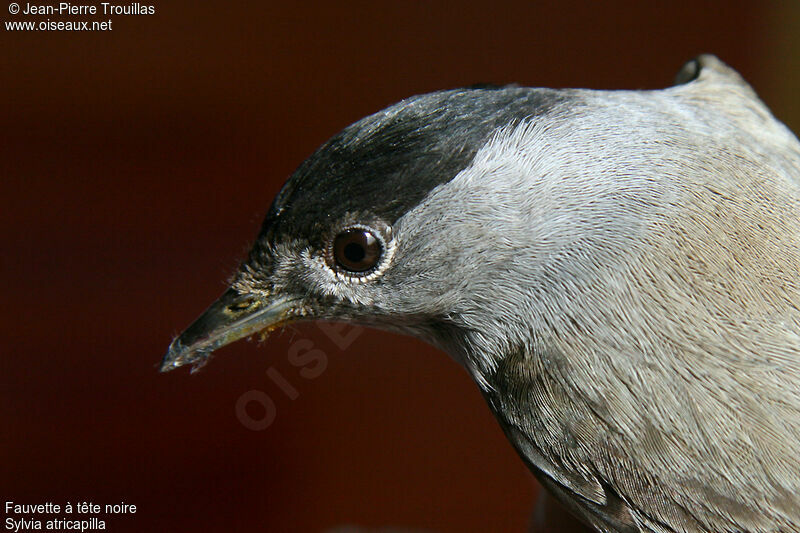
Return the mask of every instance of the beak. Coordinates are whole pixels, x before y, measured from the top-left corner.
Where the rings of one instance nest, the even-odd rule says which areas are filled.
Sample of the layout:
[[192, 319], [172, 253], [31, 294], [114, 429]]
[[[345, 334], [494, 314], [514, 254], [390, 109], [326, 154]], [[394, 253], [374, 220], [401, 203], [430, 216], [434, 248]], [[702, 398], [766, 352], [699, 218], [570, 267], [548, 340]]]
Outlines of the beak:
[[162, 361], [160, 371], [166, 372], [187, 364], [193, 364], [192, 373], [205, 364], [212, 353], [217, 349], [238, 340], [263, 331], [267, 333], [293, 320], [299, 307], [299, 301], [278, 296], [265, 298], [239, 294], [233, 289], [229, 289], [203, 313], [203, 314], [172, 342]]

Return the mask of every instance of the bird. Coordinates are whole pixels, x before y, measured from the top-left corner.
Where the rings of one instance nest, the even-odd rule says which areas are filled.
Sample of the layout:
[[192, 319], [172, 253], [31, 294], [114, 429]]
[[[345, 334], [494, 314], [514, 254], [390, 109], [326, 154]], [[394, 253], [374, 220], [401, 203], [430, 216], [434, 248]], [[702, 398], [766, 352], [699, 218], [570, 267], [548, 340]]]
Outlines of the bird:
[[737, 72], [713, 55], [700, 55], [682, 66], [672, 86], [656, 90], [597, 90], [487, 86], [448, 90], [411, 97], [358, 121], [333, 136], [297, 168], [274, 199], [255, 242], [223, 295], [171, 343], [160, 370], [204, 365], [214, 350], [236, 340], [298, 321], [321, 320], [351, 323], [414, 336], [448, 353], [468, 371], [518, 455], [548, 492], [583, 522], [600, 532], [800, 532], [800, 143]]

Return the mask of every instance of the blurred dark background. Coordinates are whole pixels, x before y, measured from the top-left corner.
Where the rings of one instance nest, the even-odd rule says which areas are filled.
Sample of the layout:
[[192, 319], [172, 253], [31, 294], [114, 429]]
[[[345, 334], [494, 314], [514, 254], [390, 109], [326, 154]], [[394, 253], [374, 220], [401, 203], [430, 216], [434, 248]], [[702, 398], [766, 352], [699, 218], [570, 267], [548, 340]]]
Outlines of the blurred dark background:
[[[414, 340], [366, 330], [344, 351], [315, 325], [300, 325], [273, 336], [264, 345], [242, 342], [224, 349], [202, 372], [159, 374], [156, 366], [171, 339], [219, 294], [256, 233], [270, 201], [292, 170], [329, 136], [356, 119], [412, 94], [485, 82], [561, 87], [656, 88], [668, 86], [682, 63], [698, 53], [713, 52], [744, 74], [775, 113], [796, 130], [798, 125], [798, 8], [789, 3], [608, 3], [474, 2], [348, 3], [156, 2], [154, 16], [113, 16], [113, 32], [0, 32], [0, 194], [2, 313], [0, 320], [0, 496], [23, 503], [82, 501], [136, 504], [136, 516], [106, 517], [110, 531], [319, 531], [345, 524], [412, 527], [444, 532], [525, 530], [538, 487], [500, 431], [468, 375], [442, 353]], [[249, 430], [235, 411], [240, 396], [255, 389], [274, 403], [274, 422], [262, 431]], [[316, 379], [305, 379], [286, 357], [290, 344], [307, 338], [327, 354], [327, 369]], [[14, 17], [0, 5], [0, 20], [75, 20], [87, 17]], [[289, 397], [266, 372], [270, 367], [297, 391]], [[251, 402], [246, 417], [264, 418], [264, 409]]]

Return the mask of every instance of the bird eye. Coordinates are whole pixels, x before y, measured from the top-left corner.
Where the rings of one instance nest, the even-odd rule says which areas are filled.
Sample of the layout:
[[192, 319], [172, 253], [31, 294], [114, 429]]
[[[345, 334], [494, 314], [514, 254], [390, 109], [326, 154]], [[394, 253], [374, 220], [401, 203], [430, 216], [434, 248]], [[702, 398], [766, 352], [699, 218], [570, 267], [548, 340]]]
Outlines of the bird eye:
[[380, 240], [370, 231], [359, 228], [345, 230], [337, 235], [333, 244], [333, 253], [335, 262], [343, 269], [353, 272], [365, 272], [375, 267], [379, 260], [383, 251]]

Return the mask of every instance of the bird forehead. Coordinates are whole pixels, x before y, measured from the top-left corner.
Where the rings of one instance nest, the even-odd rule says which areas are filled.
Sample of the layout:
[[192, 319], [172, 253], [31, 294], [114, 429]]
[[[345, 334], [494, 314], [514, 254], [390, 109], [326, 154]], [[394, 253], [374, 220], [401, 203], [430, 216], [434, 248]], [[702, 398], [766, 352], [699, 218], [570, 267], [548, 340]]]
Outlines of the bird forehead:
[[475, 155], [497, 130], [509, 124], [545, 115], [569, 98], [562, 92], [548, 89], [503, 88], [499, 89], [466, 89], [433, 93], [408, 99], [353, 124], [329, 140], [300, 166], [284, 186], [273, 204], [262, 231], [294, 238], [303, 237], [313, 243], [324, 229], [352, 218], [377, 219], [390, 225], [421, 202], [432, 189], [451, 180], [472, 162]]

